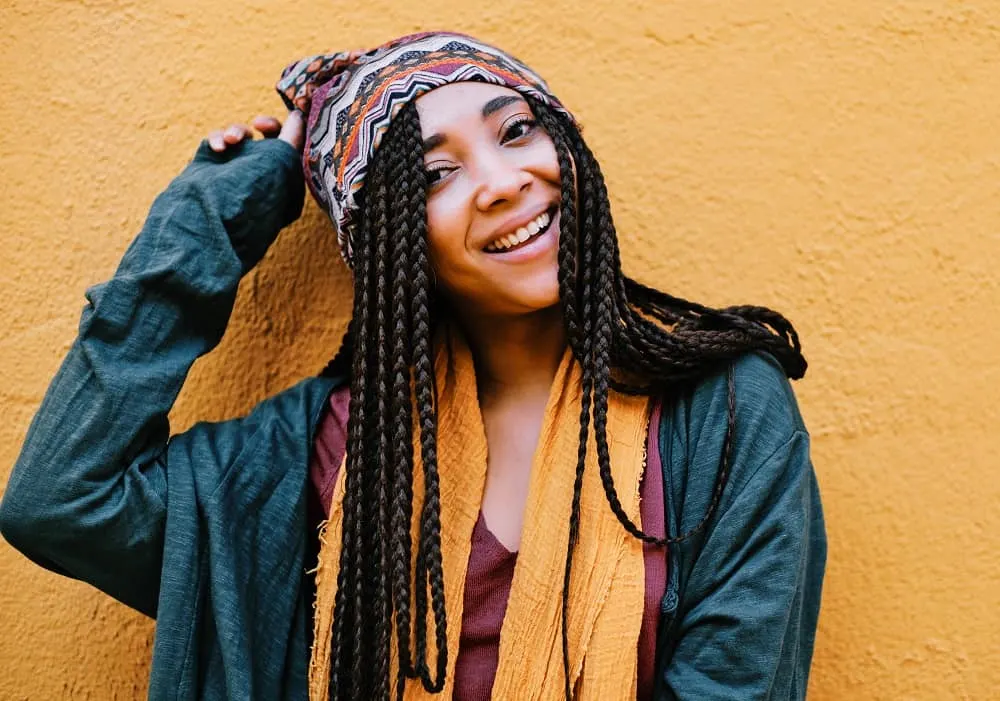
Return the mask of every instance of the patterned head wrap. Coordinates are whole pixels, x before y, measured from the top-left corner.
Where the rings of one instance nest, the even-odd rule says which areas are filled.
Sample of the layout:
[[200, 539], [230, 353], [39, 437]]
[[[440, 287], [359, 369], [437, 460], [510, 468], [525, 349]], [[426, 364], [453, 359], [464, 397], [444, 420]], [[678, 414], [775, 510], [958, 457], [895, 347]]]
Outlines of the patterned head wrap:
[[306, 182], [313, 196], [334, 222], [342, 255], [350, 267], [352, 256], [352, 219], [358, 208], [356, 196], [363, 185], [368, 165], [392, 119], [404, 105], [433, 89], [449, 83], [475, 81], [501, 85], [533, 97], [572, 118], [570, 114], [552, 94], [540, 76], [511, 55], [468, 36], [449, 32], [427, 32], [400, 37], [370, 51], [354, 50], [306, 57], [286, 67], [276, 88], [288, 108], [301, 110], [307, 118], [303, 162]]

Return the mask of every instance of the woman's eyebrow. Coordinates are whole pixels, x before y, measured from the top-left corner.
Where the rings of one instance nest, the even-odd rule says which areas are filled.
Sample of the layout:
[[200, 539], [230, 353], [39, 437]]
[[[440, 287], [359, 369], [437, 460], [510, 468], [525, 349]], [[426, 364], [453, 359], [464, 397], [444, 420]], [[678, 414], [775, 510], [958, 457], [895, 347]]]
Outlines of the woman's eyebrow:
[[513, 102], [520, 101], [524, 101], [522, 97], [513, 95], [504, 95], [492, 99], [485, 104], [482, 109], [482, 115], [484, 119], [487, 118], [507, 105]]
[[[482, 115], [484, 120], [513, 102], [526, 102], [521, 96], [509, 95], [503, 95], [492, 99], [485, 103], [482, 109]], [[446, 137], [440, 134], [435, 133], [423, 140], [423, 151], [427, 152], [436, 148], [446, 141]]]

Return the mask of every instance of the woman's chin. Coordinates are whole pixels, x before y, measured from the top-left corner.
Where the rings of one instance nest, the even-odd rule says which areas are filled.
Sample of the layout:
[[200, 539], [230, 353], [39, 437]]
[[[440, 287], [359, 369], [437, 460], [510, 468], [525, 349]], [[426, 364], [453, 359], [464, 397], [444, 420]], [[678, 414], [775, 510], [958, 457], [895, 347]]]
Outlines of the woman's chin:
[[554, 284], [532, 289], [530, 288], [524, 288], [518, 289], [514, 297], [518, 305], [528, 313], [539, 312], [558, 306], [560, 303], [557, 284]]
[[453, 305], [462, 310], [466, 315], [492, 318], [515, 317], [538, 312], [560, 305], [558, 278], [555, 265], [548, 270], [539, 270], [533, 274], [514, 276], [503, 278], [483, 279], [480, 284], [468, 284], [463, 291], [455, 291], [448, 295]]

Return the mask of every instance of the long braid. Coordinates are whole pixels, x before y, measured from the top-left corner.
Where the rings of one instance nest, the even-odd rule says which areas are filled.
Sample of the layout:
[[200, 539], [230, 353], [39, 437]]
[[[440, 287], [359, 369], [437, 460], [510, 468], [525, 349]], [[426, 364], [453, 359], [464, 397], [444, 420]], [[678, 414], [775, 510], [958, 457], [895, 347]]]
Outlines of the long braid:
[[389, 517], [388, 490], [394, 466], [390, 453], [391, 436], [388, 427], [389, 380], [392, 369], [389, 359], [389, 342], [393, 324], [389, 307], [391, 303], [388, 280], [394, 261], [389, 255], [389, 222], [385, 212], [388, 208], [389, 194], [385, 176], [376, 191], [381, 214], [376, 242], [376, 324], [377, 344], [375, 410], [376, 420], [375, 439], [377, 455], [373, 471], [368, 474], [376, 479], [374, 491], [377, 502], [377, 517], [374, 528], [366, 530], [373, 537], [368, 552], [377, 556], [366, 558], [370, 571], [366, 579], [375, 590], [373, 597], [374, 624], [368, 632], [374, 638], [370, 676], [374, 686], [370, 697], [380, 699], [388, 698], [388, 681], [391, 605], [390, 597], [388, 547]]
[[[394, 417], [392, 443], [392, 502], [390, 537], [392, 542], [391, 565], [392, 600], [396, 613], [399, 667], [397, 674], [395, 696], [402, 699], [406, 678], [416, 676], [410, 646], [410, 614], [412, 541], [410, 527], [412, 518], [413, 474], [412, 424], [413, 414], [411, 395], [412, 330], [409, 298], [411, 273], [410, 255], [414, 238], [423, 235], [418, 226], [410, 226], [408, 220], [409, 208], [394, 208], [393, 226], [394, 232], [392, 254], [394, 264], [393, 295], [393, 310], [394, 322], [392, 331], [393, 365], [392, 412]], [[404, 193], [421, 180], [423, 167], [418, 159], [396, 157], [392, 159], [394, 168], [390, 176]], [[414, 120], [404, 118], [400, 128], [410, 127], [411, 137]], [[386, 146], [393, 148], [391, 140]]]
[[[440, 500], [437, 467], [437, 421], [434, 368], [431, 353], [432, 330], [430, 310], [430, 265], [426, 236], [413, 240], [415, 258], [414, 271], [419, 281], [412, 297], [412, 311], [414, 323], [414, 369], [421, 437], [421, 454], [424, 477], [424, 501], [420, 517], [420, 538], [416, 566], [418, 593], [416, 601], [416, 642], [418, 663], [423, 683], [428, 690], [436, 692], [444, 687], [447, 662], [446, 621], [442, 561], [440, 546]], [[437, 649], [435, 674], [432, 679], [426, 660], [426, 621], [428, 588], [435, 625], [435, 640]], [[422, 198], [418, 204], [422, 211], [424, 206]], [[417, 206], [418, 202], [410, 202], [410, 206]]]
[[[437, 458], [437, 421], [432, 341], [435, 321], [432, 274], [427, 241], [426, 191], [420, 124], [412, 102], [397, 114], [373, 160], [364, 191], [358, 194], [362, 211], [355, 234], [355, 310], [340, 351], [322, 374], [343, 376], [350, 357], [351, 391], [343, 538], [333, 632], [332, 699], [389, 699], [388, 660], [393, 614], [399, 663], [394, 696], [401, 700], [407, 678], [418, 679], [429, 692], [443, 689], [447, 667], [447, 628], [440, 535], [440, 501]], [[759, 307], [742, 306], [714, 309], [668, 295], [624, 275], [606, 187], [598, 164], [577, 130], [565, 117], [528, 97], [537, 119], [556, 145], [561, 177], [558, 283], [567, 340], [582, 370], [579, 442], [562, 599], [562, 640], [566, 699], [571, 699], [568, 634], [568, 593], [575, 545], [579, 537], [581, 496], [591, 424], [594, 431], [600, 477], [611, 510], [630, 534], [646, 542], [665, 545], [683, 541], [703, 529], [716, 511], [729, 475], [735, 431], [735, 389], [732, 362], [745, 352], [764, 351], [774, 355], [791, 378], [801, 377], [806, 368], [796, 331], [781, 314]], [[727, 367], [728, 419], [713, 496], [703, 520], [688, 533], [659, 539], [643, 532], [625, 513], [613, 483], [607, 433], [609, 392], [671, 396], [704, 377]], [[417, 421], [424, 482], [415, 560], [410, 528], [413, 518], [414, 416]], [[431, 671], [428, 624], [433, 617], [435, 664]]]
[[331, 698], [339, 701], [358, 698], [352, 676], [353, 659], [360, 654], [356, 641], [360, 640], [354, 627], [356, 612], [356, 594], [360, 585], [360, 574], [356, 566], [356, 552], [360, 552], [361, 488], [364, 440], [363, 436], [366, 413], [365, 401], [369, 379], [370, 331], [369, 303], [370, 291], [369, 258], [367, 250], [367, 226], [361, 226], [358, 237], [359, 253], [356, 259], [353, 320], [357, 333], [352, 339], [353, 355], [350, 406], [349, 410], [345, 488], [343, 503], [343, 528], [332, 636], [334, 655], [331, 668], [330, 691]]
[[[368, 361], [372, 369], [369, 384], [372, 390], [362, 398], [369, 418], [362, 430], [362, 449], [364, 453], [358, 472], [360, 497], [356, 503], [354, 524], [359, 546], [354, 553], [353, 564], [357, 579], [354, 591], [353, 629], [358, 631], [354, 638], [350, 683], [354, 695], [360, 698], [372, 698], [372, 681], [371, 666], [375, 659], [374, 642], [380, 622], [375, 616], [379, 613], [377, 604], [378, 594], [374, 591], [377, 565], [377, 546], [373, 541], [376, 534], [377, 484], [379, 477], [379, 435], [378, 396], [380, 379], [384, 379], [384, 356], [379, 341], [383, 323], [381, 308], [385, 299], [380, 288], [384, 287], [385, 275], [384, 247], [387, 203], [379, 198], [373, 198], [366, 253], [369, 258], [370, 287], [372, 294], [368, 295], [371, 337], [368, 342]], [[366, 613], [373, 610], [370, 623], [366, 626]]]
[[[577, 239], [570, 232], [576, 231], [577, 211], [570, 147], [553, 116], [547, 112], [538, 112], [538, 119], [544, 129], [552, 136], [559, 161], [561, 175], [560, 230], [558, 257], [558, 279], [569, 343], [580, 357], [590, 358], [592, 339], [591, 299], [585, 296], [578, 314], [576, 300], [579, 290], [576, 283]], [[578, 450], [562, 596], [562, 652], [564, 672], [564, 686], [566, 697], [571, 698], [568, 641], [568, 595], [574, 549], [578, 538], [583, 478], [587, 449], [593, 385], [589, 363], [584, 363], [581, 391], [581, 406]], [[584, 287], [589, 285], [591, 274], [591, 255], [590, 227], [584, 227], [582, 241], [582, 279]]]

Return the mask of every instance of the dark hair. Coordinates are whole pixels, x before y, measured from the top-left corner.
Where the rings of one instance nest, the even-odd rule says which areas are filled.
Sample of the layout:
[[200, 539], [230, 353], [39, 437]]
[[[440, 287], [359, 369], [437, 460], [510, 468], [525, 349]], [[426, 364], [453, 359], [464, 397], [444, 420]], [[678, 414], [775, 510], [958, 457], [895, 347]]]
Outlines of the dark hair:
[[[354, 242], [354, 312], [340, 351], [321, 373], [326, 376], [351, 376], [342, 548], [334, 615], [330, 695], [334, 701], [401, 698], [406, 679], [418, 679], [429, 692], [443, 689], [447, 664], [447, 627], [441, 554], [436, 422], [431, 341], [435, 315], [426, 221], [426, 182], [420, 124], [412, 101], [395, 118], [368, 170]], [[563, 592], [563, 652], [567, 699], [571, 698], [568, 679], [567, 592], [579, 527], [582, 478], [592, 417], [600, 474], [610, 507], [628, 532], [646, 542], [664, 545], [686, 539], [704, 525], [715, 510], [727, 479], [735, 422], [732, 362], [746, 352], [761, 351], [774, 355], [790, 378], [800, 378], [807, 369], [794, 328], [782, 315], [761, 307], [744, 306], [713, 309], [673, 297], [624, 276], [606, 188], [598, 163], [571, 121], [533, 98], [529, 99], [537, 120], [554, 141], [561, 171], [561, 226], [558, 257], [559, 292], [569, 344], [582, 369], [583, 384], [578, 455]], [[729, 412], [725, 440], [713, 498], [702, 522], [689, 533], [662, 540], [648, 535], [628, 518], [619, 500], [611, 474], [606, 427], [609, 391], [660, 396], [681, 391], [703, 377], [728, 367]], [[414, 458], [412, 380], [425, 482], [413, 569], [411, 534]], [[389, 664], [393, 613], [398, 641], [399, 674], [390, 689]], [[427, 610], [434, 618], [435, 667], [429, 668]]]

